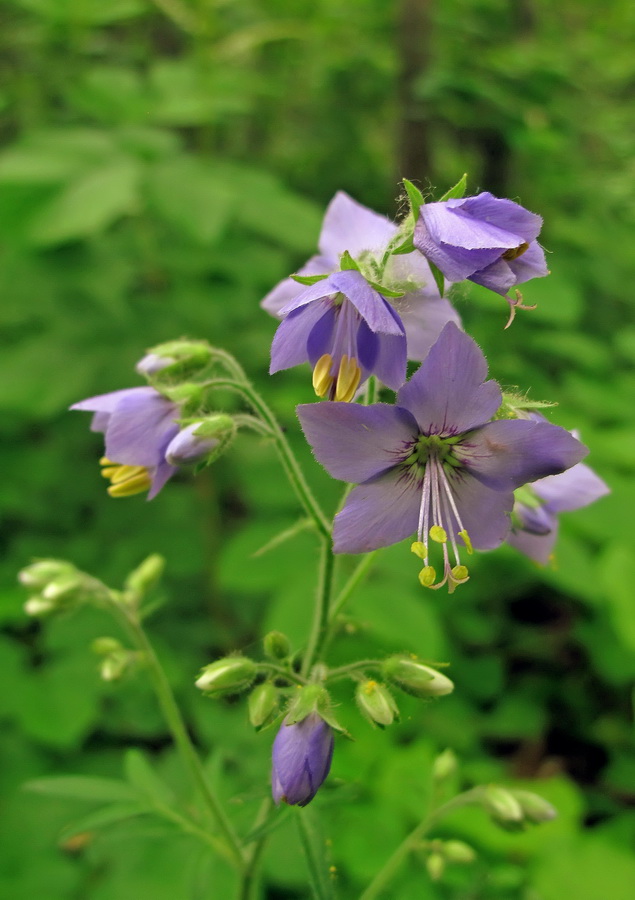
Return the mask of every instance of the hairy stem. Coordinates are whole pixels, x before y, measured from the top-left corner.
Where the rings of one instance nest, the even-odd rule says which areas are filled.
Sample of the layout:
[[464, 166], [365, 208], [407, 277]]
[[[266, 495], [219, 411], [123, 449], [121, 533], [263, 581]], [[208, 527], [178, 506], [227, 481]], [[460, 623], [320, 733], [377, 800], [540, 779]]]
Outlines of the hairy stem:
[[[257, 869], [268, 835], [265, 833], [255, 840], [249, 848], [245, 867], [243, 871], [237, 896], [237, 900], [255, 900], [257, 885]], [[273, 802], [271, 798], [267, 798], [262, 803], [252, 829], [254, 830], [265, 824], [272, 810]]]
[[334, 560], [329, 539], [322, 542], [318, 585], [312, 625], [306, 650], [304, 656], [301, 669], [301, 675], [306, 678], [310, 671], [313, 664], [319, 657], [326, 637], [328, 625], [328, 615], [333, 582], [334, 566]]

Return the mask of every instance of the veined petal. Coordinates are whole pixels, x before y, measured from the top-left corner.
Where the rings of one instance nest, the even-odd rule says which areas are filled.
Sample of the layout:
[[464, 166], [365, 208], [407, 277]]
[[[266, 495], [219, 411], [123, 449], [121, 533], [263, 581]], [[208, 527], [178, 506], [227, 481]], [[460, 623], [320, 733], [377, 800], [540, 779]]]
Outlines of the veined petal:
[[527, 420], [505, 420], [486, 424], [467, 435], [454, 446], [454, 454], [480, 482], [497, 490], [512, 490], [524, 484], [546, 476], [560, 473], [579, 462], [588, 452], [587, 448], [563, 428], [546, 423]]
[[534, 483], [533, 488], [540, 498], [553, 513], [574, 510], [588, 505], [601, 497], [610, 493], [610, 489], [602, 479], [588, 466], [583, 463], [578, 463], [560, 474], [547, 477]]
[[[453, 247], [460, 247], [466, 250], [485, 250], [495, 248], [499, 251], [516, 247], [524, 240], [518, 233], [501, 226], [489, 219], [483, 217], [477, 211], [478, 207], [474, 205], [468, 210], [468, 201], [464, 200], [452, 208], [447, 202], [425, 204], [420, 211], [420, 219], [425, 225], [433, 241]], [[480, 197], [473, 197], [471, 201], [478, 201]], [[538, 230], [532, 239], [537, 236]]]
[[387, 334], [404, 334], [403, 326], [399, 318], [392, 310], [384, 297], [371, 287], [361, 273], [355, 270], [345, 270], [333, 274], [327, 281], [346, 297], [357, 310], [373, 332]]
[[108, 458], [120, 464], [153, 467], [159, 465], [163, 460], [163, 452], [169, 441], [178, 430], [174, 420], [178, 417], [178, 407], [154, 390], [141, 388], [137, 394], [130, 394], [119, 401], [113, 411], [106, 431], [105, 454]]
[[[274, 316], [281, 317], [281, 310], [290, 303], [305, 288], [299, 283], [290, 277], [283, 280], [267, 294], [261, 302], [261, 307]], [[296, 274], [306, 276], [321, 274], [328, 274], [335, 270], [339, 264], [337, 257], [332, 258], [321, 255], [315, 255], [308, 260], [306, 264], [299, 269]]]
[[497, 261], [473, 273], [468, 279], [504, 296], [517, 281], [509, 263], [503, 259], [498, 259]]
[[329, 313], [330, 305], [327, 301], [320, 301], [293, 311], [279, 324], [273, 339], [271, 350], [270, 374], [295, 366], [307, 361], [310, 355], [308, 348], [309, 337], [316, 324]]
[[410, 293], [395, 301], [395, 308], [399, 315], [405, 328], [407, 341], [407, 358], [411, 360], [420, 361], [424, 360], [446, 324], [452, 321], [461, 329], [461, 318], [448, 299], [440, 299], [437, 291], [436, 296], [422, 290]]
[[494, 490], [480, 483], [468, 471], [459, 469], [449, 473], [449, 479], [456, 505], [464, 528], [467, 532], [474, 549], [487, 550], [496, 548], [504, 541], [510, 529], [511, 524], [509, 515], [514, 505], [514, 496], [512, 491], [500, 491]]
[[324, 218], [318, 246], [323, 256], [334, 259], [336, 268], [339, 262], [339, 256], [347, 250], [354, 257], [358, 256], [362, 251], [383, 250], [397, 230], [396, 226], [383, 216], [358, 203], [344, 192], [338, 191], [327, 208]]
[[144, 397], [148, 398], [158, 394], [154, 388], [147, 386], [141, 386], [132, 388], [122, 389], [91, 397], [74, 404], [69, 409], [76, 410], [91, 411], [99, 413], [112, 413], [120, 401], [128, 397]]
[[502, 397], [498, 384], [494, 381], [484, 382], [487, 372], [487, 363], [478, 345], [452, 322], [446, 325], [419, 369], [399, 391], [397, 399], [398, 404], [408, 409], [415, 417], [424, 435], [437, 434], [444, 436], [452, 436], [462, 433], [488, 421], [499, 408]]
[[403, 385], [406, 378], [407, 362], [407, 340], [405, 335], [394, 335], [378, 334], [374, 336], [378, 339], [378, 354], [373, 369], [380, 381], [395, 392]]
[[297, 413], [305, 435], [317, 459], [334, 478], [351, 483], [359, 483], [379, 475], [402, 461], [408, 454], [417, 437], [418, 430], [415, 420], [406, 410], [387, 404], [375, 404], [368, 407], [340, 402], [326, 402], [318, 404], [305, 404], [297, 407]]
[[375, 480], [360, 485], [351, 491], [341, 512], [335, 516], [333, 534], [335, 553], [362, 553], [397, 543], [415, 532], [417, 528], [421, 494], [419, 480], [403, 470], [392, 469]]
[[413, 242], [419, 251], [442, 271], [446, 278], [453, 282], [459, 282], [469, 277], [475, 272], [489, 265], [497, 260], [503, 251], [500, 247], [481, 249], [476, 250], [442, 244], [436, 241], [429, 232], [427, 225], [420, 216], [414, 229]]
[[450, 205], [454, 204], [465, 213], [493, 224], [498, 228], [510, 233], [520, 239], [517, 243], [525, 242], [530, 243], [537, 238], [542, 226], [542, 218], [509, 199], [498, 198], [488, 192], [483, 192], [475, 196], [456, 201], [449, 201]]
[[514, 275], [516, 284], [523, 283], [535, 277], [543, 277], [549, 274], [544, 251], [537, 241], [533, 241], [522, 255], [513, 260], [509, 261], [509, 266]]

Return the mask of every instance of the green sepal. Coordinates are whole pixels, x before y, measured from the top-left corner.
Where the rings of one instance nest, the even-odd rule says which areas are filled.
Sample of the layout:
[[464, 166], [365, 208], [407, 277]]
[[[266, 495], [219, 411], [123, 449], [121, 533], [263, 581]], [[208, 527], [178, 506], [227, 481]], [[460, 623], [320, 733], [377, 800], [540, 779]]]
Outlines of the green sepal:
[[444, 294], [444, 275], [436, 265], [428, 259], [429, 266], [439, 291], [441, 298]]
[[320, 711], [320, 705], [328, 705], [330, 701], [329, 695], [322, 685], [316, 684], [309, 684], [309, 685], [299, 688], [293, 697], [285, 720], [287, 725], [295, 724], [301, 721], [312, 713]]
[[351, 270], [360, 271], [359, 265], [357, 263], [350, 254], [349, 251], [345, 251], [340, 258], [340, 267], [341, 271]]
[[460, 180], [442, 196], [438, 202], [444, 202], [451, 199], [461, 199], [465, 194], [467, 186], [467, 173], [464, 173]]
[[367, 283], [375, 290], [383, 296], [387, 298], [400, 298], [404, 296], [405, 292], [403, 291], [397, 291], [387, 288], [376, 282], [370, 281]]
[[293, 274], [289, 277], [301, 285], [311, 286], [325, 279], [329, 276], [326, 274], [321, 274], [310, 276], [305, 276]]
[[416, 249], [413, 243], [413, 238], [411, 234], [410, 236], [403, 241], [403, 243], [398, 246], [391, 251], [392, 255], [396, 255], [407, 254], [415, 251]]
[[250, 694], [248, 700], [249, 721], [256, 731], [260, 731], [273, 723], [278, 713], [279, 701], [279, 694], [271, 682], [267, 681], [261, 684], [256, 686]]
[[403, 184], [407, 193], [410, 204], [414, 222], [416, 222], [418, 217], [421, 206], [425, 204], [425, 200], [420, 190], [411, 182], [407, 179], [403, 179]]

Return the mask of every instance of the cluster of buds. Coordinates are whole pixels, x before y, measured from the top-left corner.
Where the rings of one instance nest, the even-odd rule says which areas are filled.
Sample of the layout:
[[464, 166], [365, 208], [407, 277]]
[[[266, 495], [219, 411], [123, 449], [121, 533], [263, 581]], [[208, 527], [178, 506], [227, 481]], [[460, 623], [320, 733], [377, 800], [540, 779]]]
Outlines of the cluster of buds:
[[91, 648], [96, 655], [100, 657], [99, 674], [103, 681], [110, 682], [117, 681], [137, 666], [140, 660], [140, 655], [138, 651], [131, 651], [124, 647], [119, 640], [111, 637], [100, 637], [93, 641]]
[[104, 600], [110, 593], [103, 583], [81, 571], [67, 561], [52, 559], [42, 559], [34, 562], [20, 571], [18, 577], [19, 581], [31, 594], [24, 607], [27, 614], [34, 617], [43, 616], [56, 612], [70, 609], [84, 602]]
[[509, 789], [493, 784], [484, 788], [481, 802], [483, 807], [497, 825], [509, 831], [522, 831], [529, 825], [546, 823], [554, 819], [557, 814], [556, 809], [542, 797], [529, 791], [517, 789]]
[[465, 865], [474, 862], [476, 858], [476, 853], [472, 847], [463, 841], [455, 840], [438, 840], [424, 841], [421, 848], [425, 855], [425, 864], [431, 880], [436, 881], [440, 880], [443, 875], [448, 864], [454, 864]]

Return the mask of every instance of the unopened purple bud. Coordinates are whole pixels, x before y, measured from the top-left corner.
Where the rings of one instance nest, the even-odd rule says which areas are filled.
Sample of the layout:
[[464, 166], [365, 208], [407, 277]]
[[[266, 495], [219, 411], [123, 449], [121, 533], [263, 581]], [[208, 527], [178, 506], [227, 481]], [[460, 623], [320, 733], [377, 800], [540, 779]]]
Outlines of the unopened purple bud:
[[153, 353], [148, 353], [136, 364], [135, 369], [139, 375], [150, 376], [175, 363], [177, 360], [171, 357], [163, 356]]
[[273, 797], [276, 803], [284, 802], [290, 805], [306, 806], [313, 798], [329, 773], [331, 764], [334, 742], [332, 730], [317, 713], [311, 713], [301, 721], [290, 725], [284, 721], [275, 739], [273, 746], [272, 789]]
[[174, 437], [169, 444], [166, 451], [166, 461], [173, 466], [183, 466], [196, 464], [210, 454], [220, 443], [219, 438], [212, 436], [204, 436], [197, 433], [202, 423], [198, 422], [187, 426]]

